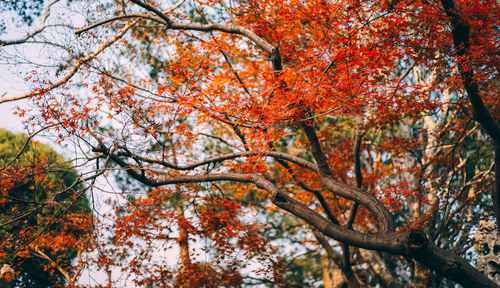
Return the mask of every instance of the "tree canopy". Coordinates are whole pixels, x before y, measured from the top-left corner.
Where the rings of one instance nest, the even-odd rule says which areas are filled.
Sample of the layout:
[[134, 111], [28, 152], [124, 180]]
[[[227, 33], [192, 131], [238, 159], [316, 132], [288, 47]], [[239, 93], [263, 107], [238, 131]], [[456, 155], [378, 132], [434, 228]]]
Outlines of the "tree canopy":
[[[495, 287], [499, 285], [473, 266], [479, 256], [471, 249], [480, 219], [497, 224], [500, 217], [500, 188], [499, 167], [500, 147], [498, 59], [498, 1], [488, 0], [279, 1], [267, 0], [123, 1], [73, 1], [68, 5], [55, 1], [46, 6], [41, 22], [21, 38], [0, 41], [16, 71], [23, 71], [34, 89], [18, 95], [3, 95], [0, 103], [29, 98], [32, 108], [19, 108], [17, 112], [29, 126], [52, 133], [56, 143], [76, 147], [81, 170], [78, 179], [93, 189], [123, 197], [106, 202], [114, 210], [101, 213], [106, 220], [97, 225], [94, 264], [108, 272], [108, 286], [118, 285], [125, 278], [139, 286], [206, 287], [253, 285], [286, 285], [291, 268], [317, 280], [317, 270], [307, 271], [307, 261], [317, 264], [322, 258], [310, 251], [323, 251], [323, 282], [343, 282], [350, 287], [370, 286], [403, 287], [410, 285], [426, 287], [460, 284], [466, 287]], [[175, 269], [154, 253], [175, 248], [180, 252]], [[296, 247], [311, 258], [294, 262], [281, 246]], [[120, 191], [109, 191], [97, 180], [114, 175]], [[40, 47], [36, 61], [17, 47]]]

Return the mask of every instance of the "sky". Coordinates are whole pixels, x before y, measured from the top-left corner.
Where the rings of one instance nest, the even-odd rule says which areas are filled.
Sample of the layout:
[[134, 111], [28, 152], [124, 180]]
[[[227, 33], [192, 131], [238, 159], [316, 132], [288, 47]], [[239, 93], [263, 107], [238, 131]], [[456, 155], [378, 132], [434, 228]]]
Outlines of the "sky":
[[[0, 104], [0, 127], [15, 132], [19, 133], [24, 131], [24, 126], [20, 118], [13, 114], [17, 106], [26, 107], [26, 100], [19, 100], [21, 101], [8, 102]], [[13, 76], [11, 71], [7, 70], [4, 65], [0, 64], [0, 96], [5, 94], [8, 95], [13, 95], [27, 91], [28, 88], [22, 83], [18, 82], [20, 80]]]
[[[29, 87], [24, 83], [23, 78], [27, 76], [18, 72], [18, 65], [8, 65], [4, 63], [4, 57], [7, 57], [15, 52], [17, 48], [11, 46], [3, 47], [0, 46], [0, 97], [4, 95], [10, 96], [20, 94], [29, 91]], [[19, 100], [21, 101], [8, 102], [0, 104], [0, 128], [6, 129], [18, 133], [24, 133], [24, 126], [21, 119], [14, 114], [16, 106], [27, 107], [27, 100]], [[0, 21], [5, 24], [7, 28], [5, 33], [0, 34], [0, 39], [5, 40], [10, 40], [19, 38], [28, 33], [30, 28], [26, 26], [15, 27], [10, 20], [16, 16], [14, 13], [4, 12], [0, 16], [1, 20]], [[34, 47], [30, 48], [26, 45], [27, 49], [21, 49], [25, 52], [32, 55], [36, 54]], [[36, 20], [35, 25], [38, 23]]]

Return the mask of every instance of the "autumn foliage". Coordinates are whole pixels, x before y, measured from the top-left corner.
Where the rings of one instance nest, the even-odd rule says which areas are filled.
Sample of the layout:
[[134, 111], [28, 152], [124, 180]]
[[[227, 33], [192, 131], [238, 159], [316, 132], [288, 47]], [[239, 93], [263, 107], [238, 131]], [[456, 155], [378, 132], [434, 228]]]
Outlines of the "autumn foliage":
[[[287, 1], [178, 1], [129, 1], [72, 2], [84, 12], [84, 25], [59, 36], [48, 25], [39, 32], [51, 43], [67, 43], [50, 48], [62, 51], [64, 58], [46, 56], [59, 67], [55, 69], [39, 67], [27, 77], [35, 87], [30, 93], [3, 97], [3, 101], [29, 98], [34, 108], [17, 110], [29, 126], [49, 130], [60, 145], [75, 143], [83, 182], [103, 193], [118, 194], [117, 200], [110, 197], [96, 227], [96, 240], [88, 262], [107, 273], [107, 286], [133, 283], [138, 286], [207, 287], [241, 287], [255, 280], [261, 284], [291, 286], [297, 279], [287, 278], [287, 262], [279, 257], [286, 249], [269, 233], [272, 214], [282, 212], [300, 219], [300, 249], [321, 249], [348, 287], [390, 285], [427, 287], [454, 282], [471, 287], [498, 287], [470, 264], [478, 256], [470, 249], [479, 220], [500, 220], [500, 187], [498, 173], [500, 103], [498, 81], [498, 2], [489, 0]], [[178, 256], [174, 266], [158, 255], [174, 249]], [[113, 176], [119, 191], [112, 191], [98, 180]], [[83, 219], [64, 218], [63, 223], [75, 223]], [[22, 177], [26, 173], [20, 170], [9, 175]], [[5, 46], [30, 44], [3, 42]]]
[[61, 157], [46, 145], [36, 142], [32, 143], [22, 135], [17, 135], [4, 130], [0, 130], [0, 170], [1, 179], [0, 186], [1, 195], [0, 207], [2, 223], [0, 231], [0, 256], [15, 272], [13, 280], [16, 286], [23, 287], [31, 285], [40, 287], [55, 286], [62, 286], [66, 282], [71, 282], [78, 268], [72, 265], [72, 260], [82, 261], [80, 254], [89, 247], [89, 238], [91, 230], [91, 220], [87, 199], [82, 186], [77, 180], [77, 174]]

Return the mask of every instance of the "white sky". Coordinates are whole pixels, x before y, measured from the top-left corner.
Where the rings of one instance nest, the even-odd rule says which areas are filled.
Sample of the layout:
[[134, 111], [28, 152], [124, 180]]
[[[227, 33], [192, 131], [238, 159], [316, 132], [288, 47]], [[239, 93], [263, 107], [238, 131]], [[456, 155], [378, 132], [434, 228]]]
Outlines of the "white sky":
[[[25, 131], [21, 119], [15, 115], [13, 113], [16, 106], [25, 106], [26, 100], [20, 100], [22, 101], [9, 102], [0, 104], [0, 128], [7, 129], [17, 133]], [[0, 64], [0, 97], [6, 93], [6, 95], [13, 95], [27, 91], [27, 87], [23, 83], [19, 82], [20, 79], [14, 75], [13, 76], [11, 71], [7, 70], [5, 66]], [[1, 35], [3, 40], [5, 35]]]

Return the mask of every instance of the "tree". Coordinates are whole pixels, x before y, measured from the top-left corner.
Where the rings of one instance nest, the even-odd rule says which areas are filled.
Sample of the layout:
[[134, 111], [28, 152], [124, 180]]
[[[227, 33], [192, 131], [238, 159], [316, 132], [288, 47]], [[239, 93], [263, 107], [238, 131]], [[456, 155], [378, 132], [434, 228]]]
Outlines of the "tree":
[[73, 261], [85, 248], [90, 227], [89, 219], [90, 207], [81, 184], [77, 184], [77, 173], [63, 158], [46, 145], [35, 142], [20, 134], [15, 134], [2, 129], [0, 133], [0, 173], [2, 179], [0, 187], [2, 194], [0, 204], [0, 234], [1, 244], [0, 252], [3, 263], [8, 263], [16, 273], [13, 280], [15, 287], [52, 287], [65, 281], [71, 285], [71, 276], [69, 271]]
[[[60, 34], [42, 31], [47, 43], [69, 43], [57, 46], [65, 56], [52, 59], [57, 69], [40, 68], [27, 77], [38, 87], [25, 94], [3, 96], [2, 102], [30, 97], [38, 112], [18, 111], [43, 128], [51, 124], [60, 144], [75, 141], [95, 169], [92, 178], [103, 174], [103, 170], [122, 170], [128, 178], [152, 189], [171, 189], [183, 195], [186, 202], [206, 201], [208, 194], [240, 203], [250, 196], [266, 211], [285, 211], [303, 222], [303, 242], [321, 246], [350, 286], [375, 285], [399, 285], [409, 281], [418, 286], [441, 285], [453, 281], [467, 287], [499, 287], [471, 265], [475, 255], [460, 256], [470, 250], [472, 234], [481, 219], [500, 219], [498, 163], [500, 141], [498, 87], [497, 2], [488, 0], [396, 1], [229, 1], [181, 1], [174, 5], [133, 0], [129, 1], [98, 1], [84, 8], [87, 26]], [[182, 216], [184, 206], [173, 206], [179, 214], [167, 216], [152, 210], [145, 214], [147, 224]], [[192, 225], [205, 227], [199, 216]], [[118, 260], [106, 257], [106, 265]], [[138, 198], [129, 197], [132, 207]]]
[[[15, 19], [18, 17], [12, 17], [15, 22], [19, 25], [25, 23], [31, 25], [35, 17], [40, 16], [41, 12], [43, 8], [43, 0], [14, 1], [6, 0], [0, 8], [0, 13], [7, 14], [6, 12], [15, 12], [20, 19]], [[3, 21], [0, 25], [0, 32], [5, 32], [6, 26]]]

